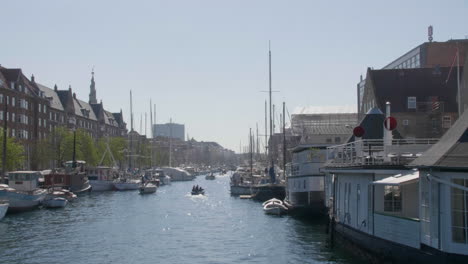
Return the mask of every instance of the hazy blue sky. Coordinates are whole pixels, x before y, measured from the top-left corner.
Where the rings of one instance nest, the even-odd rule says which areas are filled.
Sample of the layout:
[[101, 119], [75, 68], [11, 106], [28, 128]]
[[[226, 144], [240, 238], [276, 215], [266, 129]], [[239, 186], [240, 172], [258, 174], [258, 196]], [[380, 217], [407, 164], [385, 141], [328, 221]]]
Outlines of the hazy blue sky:
[[290, 113], [296, 106], [317, 105], [345, 105], [356, 104], [356, 84], [367, 67], [381, 68], [398, 56], [427, 40], [427, 26], [434, 25], [434, 41], [445, 41], [451, 38], [465, 38], [468, 34], [468, 1], [405, 1], [401, 0], [383, 1], [263, 1], [245, 0], [179, 1], [175, 0], [157, 1], [84, 1], [59, 0], [23, 1], [0, 1], [1, 14], [0, 65], [7, 67], [21, 67], [27, 76], [34, 74], [38, 82], [51, 87], [56, 83], [60, 89], [66, 89], [70, 84], [80, 99], [88, 100], [91, 68], [95, 67], [98, 100], [102, 99], [106, 109], [116, 112], [122, 108], [129, 124], [129, 90], [133, 89], [136, 130], [139, 130], [140, 113], [149, 112], [149, 98], [157, 104], [157, 122], [168, 122], [171, 116], [174, 122], [184, 123], [188, 134], [198, 140], [219, 142], [224, 146], [238, 151], [240, 139], [246, 143], [249, 128], [258, 123], [262, 132], [264, 125], [264, 102], [268, 95], [259, 91], [268, 90], [268, 39], [272, 42], [273, 64], [273, 89], [281, 91], [274, 94], [274, 103], [279, 105], [285, 100]]

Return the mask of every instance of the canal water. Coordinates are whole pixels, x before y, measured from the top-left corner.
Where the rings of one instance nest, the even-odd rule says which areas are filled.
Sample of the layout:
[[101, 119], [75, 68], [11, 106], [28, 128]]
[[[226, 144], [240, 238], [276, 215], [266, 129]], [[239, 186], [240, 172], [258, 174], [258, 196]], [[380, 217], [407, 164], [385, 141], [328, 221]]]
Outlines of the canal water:
[[[80, 196], [78, 200], [64, 209], [52, 210], [41, 209], [30, 212], [6, 216], [0, 223], [0, 263], [87, 263], [241, 263], [360, 263], [354, 258], [337, 249], [331, 249], [328, 244], [324, 221], [319, 219], [307, 221], [289, 216], [276, 217], [263, 214], [261, 203], [229, 196], [229, 176], [225, 175], [211, 181], [205, 180], [203, 176], [189, 182], [175, 182], [171, 185], [159, 188], [156, 194], [140, 195], [135, 191], [92, 193]], [[206, 196], [191, 196], [189, 192], [195, 183], [206, 189]]]

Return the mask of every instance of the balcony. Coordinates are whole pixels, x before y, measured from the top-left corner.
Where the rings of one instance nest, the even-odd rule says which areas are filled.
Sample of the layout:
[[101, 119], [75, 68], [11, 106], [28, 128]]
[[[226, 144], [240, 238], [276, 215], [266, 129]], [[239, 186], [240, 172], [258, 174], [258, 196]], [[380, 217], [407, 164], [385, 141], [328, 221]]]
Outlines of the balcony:
[[439, 140], [437, 139], [403, 139], [391, 140], [391, 144], [385, 145], [383, 139], [377, 139], [375, 140], [361, 140], [345, 144], [333, 146], [327, 148], [327, 166], [332, 167], [344, 167], [382, 165], [406, 165], [418, 157]]

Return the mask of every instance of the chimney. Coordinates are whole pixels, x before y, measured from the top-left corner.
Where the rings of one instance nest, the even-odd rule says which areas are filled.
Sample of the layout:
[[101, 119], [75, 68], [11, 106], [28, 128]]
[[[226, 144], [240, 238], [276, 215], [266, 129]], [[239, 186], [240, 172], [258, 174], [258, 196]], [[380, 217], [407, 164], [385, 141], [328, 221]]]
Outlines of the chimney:
[[35, 79], [33, 73], [31, 77], [31, 82], [35, 82]]
[[73, 93], [73, 98], [76, 99], [76, 93]]
[[[385, 126], [383, 126], [384, 132], [384, 145], [387, 146], [391, 146], [393, 137], [392, 132], [391, 130], [385, 128]], [[390, 118], [389, 118], [391, 115], [391, 104], [390, 102], [386, 102], [386, 121], [387, 123], [386, 125], [389, 129], [390, 127]]]
[[72, 90], [71, 85], [69, 85], [69, 90], [71, 93]]
[[58, 88], [56, 84], [54, 86], [54, 91], [58, 91]]

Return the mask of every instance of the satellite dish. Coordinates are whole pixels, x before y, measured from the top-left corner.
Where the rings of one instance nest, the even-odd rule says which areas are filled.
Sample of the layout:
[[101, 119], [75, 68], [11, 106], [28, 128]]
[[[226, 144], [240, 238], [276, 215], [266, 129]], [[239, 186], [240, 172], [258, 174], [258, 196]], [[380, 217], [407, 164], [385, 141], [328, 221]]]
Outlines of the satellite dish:
[[353, 131], [353, 135], [356, 137], [362, 137], [365, 133], [365, 129], [363, 128], [364, 127], [358, 126], [354, 128]]

